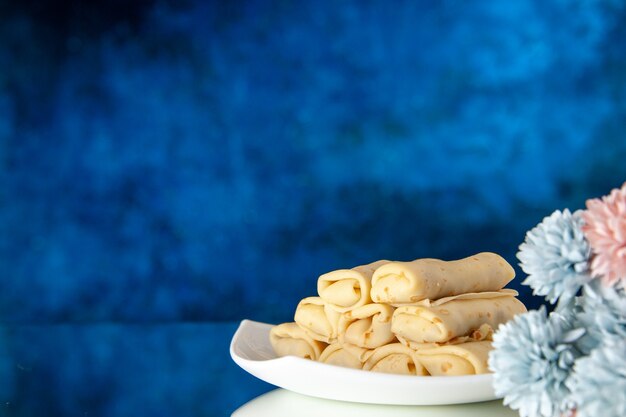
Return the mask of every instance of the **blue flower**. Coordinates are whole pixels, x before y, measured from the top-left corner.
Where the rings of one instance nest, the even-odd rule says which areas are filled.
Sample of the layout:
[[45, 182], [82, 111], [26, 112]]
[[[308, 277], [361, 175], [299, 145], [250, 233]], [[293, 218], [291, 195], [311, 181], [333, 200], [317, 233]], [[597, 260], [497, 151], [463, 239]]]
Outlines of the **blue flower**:
[[578, 313], [578, 319], [582, 325], [587, 329], [587, 333], [581, 340], [579, 345], [584, 352], [588, 353], [596, 347], [602, 344], [616, 342], [614, 341], [626, 340], [626, 289], [603, 285], [600, 280], [594, 280], [585, 286], [581, 302], [582, 312]]
[[585, 330], [574, 329], [574, 322], [560, 314], [554, 312], [548, 316], [544, 307], [539, 310], [520, 315], [500, 327], [494, 335], [494, 350], [490, 353], [489, 364], [494, 374], [494, 385], [496, 394], [504, 396], [504, 403], [514, 409], [519, 409], [521, 416], [538, 417], [555, 417], [571, 408], [570, 393], [565, 384], [575, 360], [580, 354], [574, 343]]
[[581, 229], [583, 222], [580, 211], [573, 213], [566, 209], [562, 212], [557, 210], [526, 234], [525, 242], [521, 244], [517, 255], [522, 269], [528, 276], [523, 284], [528, 285], [532, 288], [534, 294], [544, 296], [553, 304], [560, 298], [557, 309], [570, 303], [583, 285], [590, 280], [589, 269], [590, 247]]
[[626, 417], [626, 338], [618, 341], [607, 343], [592, 351], [590, 355], [581, 358], [576, 361], [572, 377], [567, 381], [567, 385], [571, 391], [572, 397], [576, 402], [576, 417]]

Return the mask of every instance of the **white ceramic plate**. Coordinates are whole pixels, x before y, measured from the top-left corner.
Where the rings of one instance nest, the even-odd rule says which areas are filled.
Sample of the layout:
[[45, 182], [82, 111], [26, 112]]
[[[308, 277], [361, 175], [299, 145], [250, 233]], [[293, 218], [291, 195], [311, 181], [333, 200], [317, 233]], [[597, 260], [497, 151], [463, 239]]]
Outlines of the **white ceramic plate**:
[[492, 387], [492, 374], [464, 376], [427, 377], [388, 374], [358, 370], [325, 364], [290, 356], [277, 358], [269, 342], [269, 331], [273, 325], [247, 320], [243, 320], [232, 338], [230, 349], [231, 358], [242, 368], [259, 379], [294, 392], [316, 397], [362, 403], [408, 405], [433, 405], [467, 403], [493, 400], [497, 398]]

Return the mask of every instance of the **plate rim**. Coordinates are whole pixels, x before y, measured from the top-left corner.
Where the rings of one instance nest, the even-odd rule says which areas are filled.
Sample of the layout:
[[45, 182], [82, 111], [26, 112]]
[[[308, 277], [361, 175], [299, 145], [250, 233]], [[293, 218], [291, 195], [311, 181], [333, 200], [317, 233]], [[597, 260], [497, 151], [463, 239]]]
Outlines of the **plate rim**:
[[[327, 368], [329, 372], [340, 372], [357, 377], [367, 374], [369, 379], [372, 379], [374, 383], [384, 383], [392, 381], [396, 382], [400, 380], [409, 381], [414, 384], [443, 385], [469, 384], [478, 382], [486, 383], [488, 379], [490, 384], [493, 388], [493, 373], [474, 375], [450, 376], [419, 376], [384, 373], [367, 371], [323, 363], [293, 356], [287, 356], [268, 359], [251, 359], [240, 356], [236, 351], [236, 346], [241, 337], [242, 333], [248, 328], [259, 327], [265, 327], [270, 328], [275, 325], [267, 323], [248, 319], [242, 319], [231, 340], [230, 347], [230, 355], [234, 362], [243, 369], [250, 373], [240, 362], [253, 364], [257, 363], [280, 364], [285, 364], [296, 363], [300, 366], [317, 368], [317, 370]], [[494, 393], [494, 399], [503, 398]]]
[[[377, 404], [413, 405], [437, 405], [471, 403], [502, 399], [502, 396], [497, 395], [493, 386], [493, 374], [449, 376], [427, 376], [403, 375], [366, 371], [328, 364], [292, 356], [265, 358], [243, 357], [245, 350], [241, 355], [237, 352], [238, 346], [245, 338], [259, 339], [259, 332], [269, 332], [273, 324], [244, 319], [240, 323], [231, 340], [230, 347], [230, 355], [234, 362], [245, 371], [251, 375], [274, 386], [308, 396], [350, 402]], [[322, 375], [326, 379], [347, 383], [358, 381], [356, 385], [370, 393], [366, 395], [339, 391], [337, 394], [330, 392], [313, 382], [310, 389], [301, 385], [297, 379], [291, 385], [289, 373], [292, 368], [315, 379]], [[448, 399], [438, 394], [405, 397], [400, 393], [408, 390], [414, 392], [421, 391], [432, 392], [454, 392], [458, 393]], [[392, 394], [375, 394], [371, 392], [372, 387], [387, 387], [384, 391]], [[249, 339], [244, 347], [250, 350]], [[267, 347], [270, 340], [266, 340], [263, 346]], [[275, 373], [282, 376], [274, 378]], [[251, 336], [246, 332], [252, 332]], [[468, 390], [468, 386], [473, 388]]]

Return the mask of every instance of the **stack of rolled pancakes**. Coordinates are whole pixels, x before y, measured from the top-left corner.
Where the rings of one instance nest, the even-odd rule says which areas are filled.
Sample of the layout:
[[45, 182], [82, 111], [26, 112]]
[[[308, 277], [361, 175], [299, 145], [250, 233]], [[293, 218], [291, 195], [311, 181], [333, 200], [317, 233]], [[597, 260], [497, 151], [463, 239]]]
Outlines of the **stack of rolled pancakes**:
[[513, 268], [499, 255], [492, 253], [481, 253], [460, 260], [444, 261], [430, 258], [404, 262], [379, 261], [350, 269], [338, 270], [321, 275], [317, 283], [318, 296], [301, 299], [295, 313], [295, 323], [286, 323], [273, 327], [270, 333], [270, 341], [278, 356], [293, 355], [335, 365], [381, 372], [415, 375], [469, 375], [489, 372], [487, 364], [493, 330], [516, 315], [527, 310], [517, 298], [517, 291], [502, 288], [516, 276]]

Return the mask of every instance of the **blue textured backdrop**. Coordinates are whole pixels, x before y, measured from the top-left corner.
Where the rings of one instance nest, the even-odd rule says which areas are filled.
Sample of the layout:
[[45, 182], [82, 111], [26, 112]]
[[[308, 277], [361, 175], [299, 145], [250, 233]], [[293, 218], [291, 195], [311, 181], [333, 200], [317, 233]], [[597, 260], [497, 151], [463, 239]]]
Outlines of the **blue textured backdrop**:
[[[626, 180], [626, 9], [621, 1], [464, 1], [220, 2], [200, 1], [76, 2], [1, 2], [0, 7], [0, 322], [12, 324], [0, 333], [1, 398], [18, 415], [72, 415], [75, 410], [88, 410], [94, 415], [118, 416], [127, 412], [169, 415], [225, 414], [246, 398], [232, 387], [258, 392], [265, 388], [224, 365], [226, 344], [233, 325], [218, 328], [221, 340], [208, 351], [210, 329], [197, 336], [195, 328], [111, 327], [36, 327], [47, 323], [220, 321], [247, 318], [276, 322], [289, 320], [299, 298], [314, 294], [317, 275], [335, 268], [349, 267], [382, 258], [405, 260], [420, 257], [460, 258], [483, 250], [499, 252], [512, 263], [526, 231], [556, 208], [581, 208], [586, 198], [603, 195]], [[128, 383], [145, 385], [145, 397], [131, 395]], [[217, 392], [205, 389], [211, 377], [222, 381]], [[533, 307], [539, 303], [523, 288], [523, 298]], [[146, 372], [129, 380], [128, 368]], [[78, 394], [78, 406], [68, 399]]]
[[440, 2], [347, 2], [323, 8], [319, 2], [191, 2], [174, 5], [166, 2], [104, 5], [76, 3], [37, 2], [29, 6], [4, 6], [0, 30], [0, 200], [0, 318], [18, 322], [116, 320], [227, 320], [252, 317], [264, 320], [287, 320], [298, 298], [314, 293], [316, 277], [323, 272], [383, 258], [462, 257], [484, 249], [499, 252], [512, 262], [525, 231], [557, 207], [581, 208], [586, 197], [602, 195], [626, 179], [625, 103], [626, 77], [624, 9], [618, 1]]

